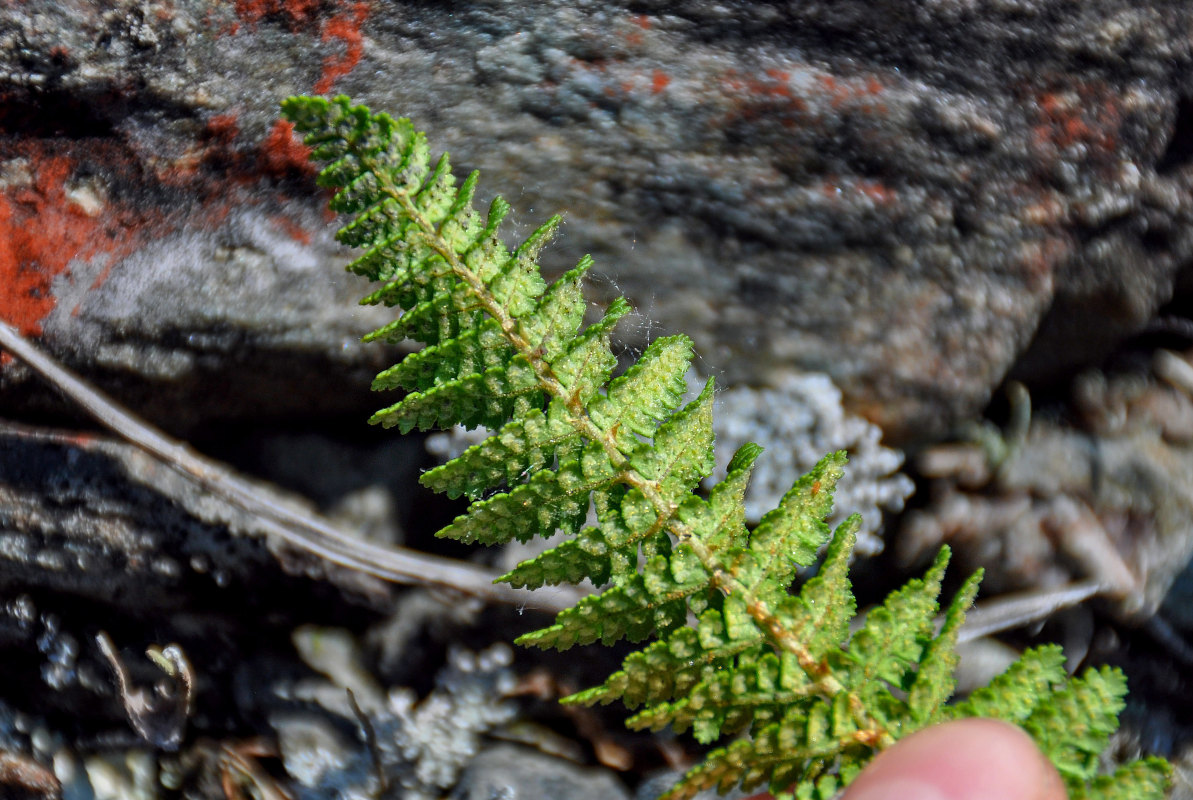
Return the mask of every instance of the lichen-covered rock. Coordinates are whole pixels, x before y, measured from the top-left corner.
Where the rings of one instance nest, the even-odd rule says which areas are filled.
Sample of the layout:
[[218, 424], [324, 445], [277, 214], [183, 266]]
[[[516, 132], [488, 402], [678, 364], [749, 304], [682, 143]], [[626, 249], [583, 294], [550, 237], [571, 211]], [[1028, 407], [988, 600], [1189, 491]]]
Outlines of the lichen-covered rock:
[[[204, 417], [364, 409], [370, 402], [359, 389], [377, 356], [352, 342], [383, 315], [351, 316], [352, 300], [363, 288], [333, 277], [343, 257], [332, 245], [302, 154], [276, 116], [277, 101], [288, 93], [341, 91], [418, 120], [463, 168], [483, 168], [482, 192], [506, 194], [527, 225], [561, 208], [569, 215], [555, 267], [593, 251], [604, 279], [635, 298], [645, 318], [694, 335], [708, 364], [734, 381], [761, 383], [775, 366], [826, 371], [843, 390], [848, 404], [901, 440], [928, 438], [979, 409], [1039, 331], [1021, 374], [1095, 357], [1148, 322], [1193, 254], [1193, 41], [1184, 0], [1035, 0], [998, 4], [940, 2], [578, 3], [396, 4], [276, 0], [90, 3], [32, 1], [0, 7], [0, 314], [158, 419], [182, 427]], [[8, 364], [0, 368], [8, 404], [30, 402], [10, 390], [22, 375]]]
[[855, 512], [863, 515], [854, 554], [872, 556], [884, 550], [882, 532], [885, 515], [902, 512], [905, 500], [915, 491], [911, 479], [901, 472], [903, 453], [883, 446], [880, 428], [843, 410], [841, 392], [825, 374], [788, 373], [776, 376], [774, 387], [734, 387], [717, 395], [715, 426], [717, 445], [717, 469], [706, 482], [709, 486], [723, 478], [732, 456], [741, 445], [751, 441], [766, 448], [756, 462], [745, 498], [746, 519], [754, 524], [775, 507], [801, 476], [815, 467], [825, 453], [845, 449], [849, 454], [848, 468], [835, 490], [834, 511], [827, 521], [834, 526]]
[[[333, 796], [400, 797], [409, 800], [434, 800], [456, 784], [461, 774], [482, 750], [482, 736], [510, 721], [517, 711], [507, 700], [514, 686], [511, 649], [501, 643], [477, 654], [459, 649], [450, 652], [447, 665], [436, 675], [434, 690], [420, 700], [411, 688], [395, 687], [385, 693], [363, 665], [355, 640], [344, 630], [307, 628], [295, 632], [294, 639], [304, 660], [331, 681], [278, 686], [278, 694], [290, 700], [320, 705], [330, 715], [308, 709], [276, 712], [269, 719], [278, 735], [281, 759], [301, 798], [324, 798]], [[366, 741], [349, 747], [337, 734], [332, 719], [360, 725]]]

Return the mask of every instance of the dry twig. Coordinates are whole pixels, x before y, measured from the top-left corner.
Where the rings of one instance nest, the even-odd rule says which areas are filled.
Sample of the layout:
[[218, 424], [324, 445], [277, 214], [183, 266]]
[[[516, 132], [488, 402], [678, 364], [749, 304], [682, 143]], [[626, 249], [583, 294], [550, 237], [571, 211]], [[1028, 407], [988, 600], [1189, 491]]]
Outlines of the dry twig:
[[528, 591], [494, 583], [495, 573], [467, 563], [398, 547], [382, 547], [358, 539], [342, 531], [323, 518], [275, 503], [223, 464], [203, 456], [133, 415], [44, 353], [7, 324], [0, 321], [0, 344], [63, 394], [86, 410], [97, 422], [227, 502], [257, 518], [266, 532], [334, 564], [397, 583], [446, 587], [488, 600], [556, 612], [575, 604], [579, 594], [569, 587]]

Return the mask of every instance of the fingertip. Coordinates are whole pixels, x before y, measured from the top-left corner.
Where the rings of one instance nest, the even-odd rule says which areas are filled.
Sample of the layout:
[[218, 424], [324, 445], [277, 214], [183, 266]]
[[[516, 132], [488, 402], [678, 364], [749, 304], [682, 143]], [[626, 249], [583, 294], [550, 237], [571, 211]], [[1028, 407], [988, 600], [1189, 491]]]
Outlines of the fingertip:
[[1008, 797], [1029, 800], [1066, 800], [1067, 794], [1059, 774], [1022, 729], [1000, 720], [971, 718], [930, 727], [907, 737], [879, 755], [847, 789], [842, 800], [1003, 800]]

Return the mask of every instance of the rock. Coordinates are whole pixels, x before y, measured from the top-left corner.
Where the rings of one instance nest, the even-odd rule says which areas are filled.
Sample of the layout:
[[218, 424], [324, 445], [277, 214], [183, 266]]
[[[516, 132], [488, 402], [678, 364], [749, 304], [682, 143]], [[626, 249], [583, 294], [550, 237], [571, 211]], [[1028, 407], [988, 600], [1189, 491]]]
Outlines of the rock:
[[[547, 257], [556, 272], [590, 251], [597, 257], [596, 294], [626, 291], [642, 314], [622, 331], [632, 346], [661, 330], [685, 330], [698, 340], [704, 368], [737, 383], [765, 384], [776, 367], [824, 371], [842, 388], [848, 408], [879, 424], [899, 443], [930, 439], [980, 409], [1039, 332], [1020, 373], [1093, 360], [1150, 320], [1193, 255], [1193, 80], [1190, 30], [1181, 0], [1003, 3], [842, 1], [793, 3], [572, 3], [373, 6], [370, 2], [30, 2], [0, 8], [0, 86], [6, 109], [0, 125], [0, 314], [154, 419], [178, 430], [212, 417], [361, 411], [379, 404], [362, 389], [385, 354], [353, 341], [387, 314], [351, 311], [364, 286], [334, 274], [347, 255], [335, 248], [303, 153], [277, 118], [277, 101], [289, 93], [339, 91], [416, 120], [462, 169], [483, 168], [482, 194], [505, 193], [519, 214], [518, 234], [557, 209], [568, 212], [562, 242]], [[27, 408], [36, 399], [11, 363], [0, 374], [7, 404]]]
[[[209, 725], [237, 701], [228, 681], [257, 680], [248, 664], [279, 649], [290, 651], [286, 622], [328, 622], [351, 615], [359, 620], [390, 602], [390, 587], [268, 540], [254, 517], [222, 501], [131, 446], [87, 435], [67, 436], [6, 426], [0, 430], [0, 611], [0, 645], [6, 653], [6, 698], [21, 697], [24, 712], [67, 711], [84, 725], [104, 724], [127, 731], [126, 715], [115, 698], [111, 658], [96, 648], [96, 631], [107, 631], [134, 673], [135, 685], [163, 676], [141, 655], [147, 646], [180, 643], [207, 686], [197, 705]], [[260, 490], [281, 504], [297, 501], [263, 486]]]
[[593, 768], [584, 768], [562, 759], [551, 757], [526, 748], [508, 745], [498, 745], [482, 752], [472, 760], [450, 796], [451, 800], [546, 800], [550, 798], [567, 798], [571, 800], [629, 800], [629, 794], [610, 771]]

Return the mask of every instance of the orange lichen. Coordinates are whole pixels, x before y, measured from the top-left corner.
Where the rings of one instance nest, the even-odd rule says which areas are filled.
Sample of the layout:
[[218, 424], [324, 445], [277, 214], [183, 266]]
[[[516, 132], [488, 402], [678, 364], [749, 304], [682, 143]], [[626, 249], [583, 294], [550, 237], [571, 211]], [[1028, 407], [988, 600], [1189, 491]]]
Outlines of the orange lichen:
[[369, 13], [369, 4], [365, 2], [356, 2], [348, 10], [329, 19], [323, 27], [322, 40], [327, 43], [336, 40], [343, 42], [344, 52], [327, 56], [324, 60], [322, 75], [313, 88], [316, 94], [329, 93], [336, 80], [350, 73], [358, 64], [363, 54], [363, 38], [360, 30]]
[[229, 143], [239, 135], [239, 128], [236, 113], [226, 113], [211, 117], [206, 124], [204, 133], [205, 137], [223, 143]]
[[819, 182], [819, 189], [824, 196], [833, 200], [843, 200], [850, 196], [862, 195], [876, 204], [889, 204], [896, 199], [896, 191], [878, 180], [862, 178], [841, 180], [837, 175], [828, 175]]
[[262, 142], [260, 150], [261, 157], [260, 164], [262, 172], [273, 177], [281, 177], [289, 173], [314, 174], [315, 169], [309, 157], [310, 151], [295, 135], [293, 124], [284, 120], [278, 120], [271, 128], [269, 133]]
[[254, 28], [259, 22], [267, 17], [277, 17], [287, 20], [291, 29], [295, 31], [303, 29], [313, 21], [321, 0], [236, 0], [235, 12], [238, 19]]
[[311, 244], [312, 240], [312, 234], [288, 216], [279, 214], [270, 217], [270, 221], [294, 240], [299, 243], [305, 245]]
[[671, 80], [669, 76], [660, 70], [655, 70], [652, 76], [651, 89], [653, 94], [659, 94], [669, 85]]
[[1106, 87], [1094, 84], [1086, 84], [1063, 91], [1044, 91], [1035, 96], [1039, 122], [1033, 127], [1033, 139], [1037, 148], [1044, 149], [1086, 147], [1088, 156], [1117, 153], [1119, 134], [1123, 121], [1121, 100]]
[[42, 333], [42, 322], [57, 304], [51, 287], [56, 278], [67, 272], [73, 259], [90, 259], [106, 253], [110, 262], [134, 250], [138, 237], [129, 234], [139, 226], [128, 211], [106, 205], [98, 210], [87, 208], [70, 195], [68, 185], [75, 171], [75, 159], [39, 142], [21, 146], [17, 156], [28, 179], [13, 181], [0, 192], [0, 317], [29, 337]]
[[885, 105], [872, 103], [873, 98], [882, 94], [886, 88], [876, 76], [871, 75], [864, 79], [840, 79], [831, 75], [820, 75], [817, 79], [823, 93], [828, 96], [831, 107], [835, 110], [863, 101], [859, 108], [864, 111], [885, 111]]

